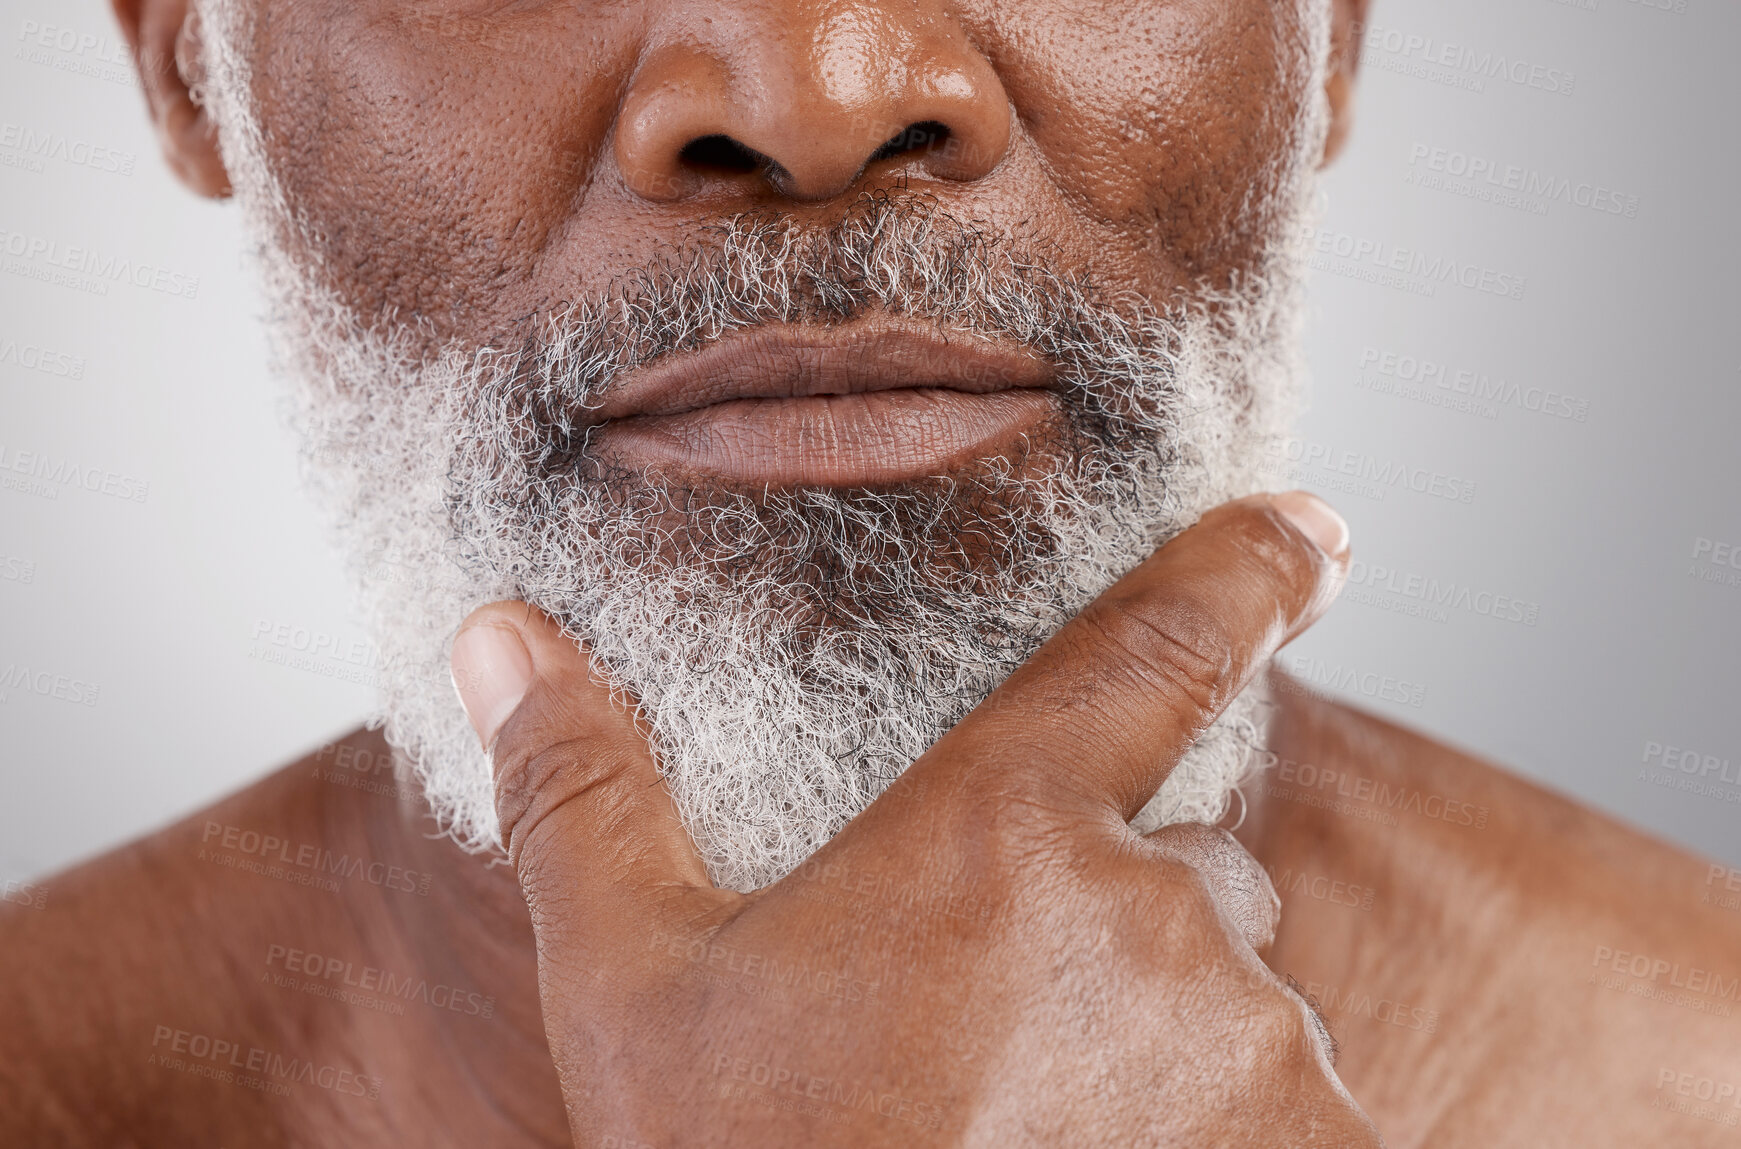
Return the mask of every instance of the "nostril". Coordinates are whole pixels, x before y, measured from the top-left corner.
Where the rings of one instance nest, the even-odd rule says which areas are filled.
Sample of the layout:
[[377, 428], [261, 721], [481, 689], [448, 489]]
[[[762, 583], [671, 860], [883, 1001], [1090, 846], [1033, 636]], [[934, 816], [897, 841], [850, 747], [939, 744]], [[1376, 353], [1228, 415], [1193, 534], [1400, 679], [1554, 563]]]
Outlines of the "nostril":
[[947, 125], [936, 121], [921, 121], [910, 124], [881, 145], [870, 158], [871, 162], [893, 158], [911, 152], [926, 152], [938, 147], [949, 139], [951, 132]]
[[767, 157], [742, 145], [727, 135], [713, 134], [692, 140], [682, 148], [678, 158], [692, 168], [713, 172], [746, 174], [768, 166], [770, 162]]
[[[810, 150], [796, 149], [793, 157], [801, 161], [794, 167], [741, 142], [731, 134], [717, 132], [692, 138], [680, 148], [677, 157], [679, 167], [695, 178], [734, 181], [745, 176], [755, 176], [779, 193], [803, 199], [831, 195], [860, 176], [869, 164], [904, 157], [933, 157], [955, 138], [951, 128], [938, 120], [910, 122], [849, 172], [844, 163], [852, 158], [830, 141]], [[945, 150], [951, 155], [956, 150], [951, 146]]]

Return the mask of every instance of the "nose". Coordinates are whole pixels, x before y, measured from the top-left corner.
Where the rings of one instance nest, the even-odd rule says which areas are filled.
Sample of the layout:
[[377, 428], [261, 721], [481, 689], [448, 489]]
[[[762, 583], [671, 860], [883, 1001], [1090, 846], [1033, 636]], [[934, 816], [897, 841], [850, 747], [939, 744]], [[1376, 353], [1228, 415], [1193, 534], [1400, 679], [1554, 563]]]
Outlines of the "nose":
[[760, 190], [798, 201], [818, 201], [842, 195], [872, 173], [958, 181], [978, 180], [996, 168], [1010, 146], [1010, 102], [995, 71], [939, 0], [896, 0], [889, 4], [826, 0], [753, 0], [744, 4], [708, 5], [710, 16], [649, 44], [622, 100], [614, 146], [616, 162], [629, 189], [644, 199], [669, 203], [725, 186]]

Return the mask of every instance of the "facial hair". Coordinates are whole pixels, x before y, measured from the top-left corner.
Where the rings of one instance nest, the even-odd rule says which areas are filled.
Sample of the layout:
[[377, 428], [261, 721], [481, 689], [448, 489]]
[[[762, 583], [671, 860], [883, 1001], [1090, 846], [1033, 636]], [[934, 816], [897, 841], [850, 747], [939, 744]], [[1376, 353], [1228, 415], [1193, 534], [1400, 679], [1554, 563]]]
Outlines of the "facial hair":
[[[1085, 605], [1213, 505], [1263, 487], [1264, 449], [1294, 413], [1299, 292], [1289, 260], [1271, 258], [1220, 290], [1199, 287], [1165, 313], [1138, 296], [1110, 296], [926, 196], [900, 190], [865, 196], [821, 229], [773, 212], [735, 217], [591, 298], [536, 316], [511, 347], [452, 342], [432, 353], [412, 329], [362, 321], [293, 258], [283, 241], [293, 222], [234, 95], [219, 99], [232, 180], [257, 222], [281, 362], [294, 380], [309, 473], [336, 519], [380, 653], [381, 721], [448, 834], [471, 850], [499, 848], [490, 765], [455, 698], [447, 668], [453, 632], [472, 608], [497, 599], [523, 599], [554, 617], [638, 710], [680, 814], [717, 885], [749, 890], [779, 879], [837, 832]], [[1060, 428], [1016, 452], [945, 475], [869, 488], [746, 490], [613, 467], [590, 443], [588, 417], [627, 370], [762, 323], [842, 324], [876, 312], [934, 324], [951, 338], [1015, 340], [1054, 363]], [[1257, 689], [1244, 692], [1182, 758], [1133, 826], [1220, 819], [1252, 759], [1266, 703]]]

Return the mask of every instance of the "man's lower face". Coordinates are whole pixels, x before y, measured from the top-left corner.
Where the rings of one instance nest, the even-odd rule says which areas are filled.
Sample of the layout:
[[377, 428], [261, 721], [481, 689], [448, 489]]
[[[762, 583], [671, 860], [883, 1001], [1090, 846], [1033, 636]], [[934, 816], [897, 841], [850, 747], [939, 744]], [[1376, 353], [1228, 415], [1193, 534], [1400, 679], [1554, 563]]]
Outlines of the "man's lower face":
[[[896, 194], [864, 198], [828, 229], [806, 229], [779, 215], [741, 218], [608, 296], [540, 317], [513, 353], [456, 347], [432, 362], [407, 363], [392, 339], [310, 306], [308, 291], [278, 301], [305, 380], [303, 417], [311, 454], [359, 563], [383, 656], [387, 734], [416, 764], [437, 815], [463, 844], [487, 848], [497, 837], [490, 772], [447, 681], [447, 643], [470, 609], [494, 599], [523, 598], [561, 621], [640, 707], [676, 801], [717, 883], [745, 889], [776, 880], [825, 842], [1079, 609], [1211, 505], [1262, 486], [1257, 462], [1292, 410], [1295, 287], [1280, 261], [1230, 295], [1196, 299], [1173, 315], [1109, 301], [919, 198]], [[1244, 769], [1259, 702], [1247, 696], [1196, 746], [1139, 822], [1218, 818]], [[844, 341], [821, 374], [788, 364], [761, 373], [723, 349], [745, 340]], [[882, 389], [838, 420], [816, 392]], [[936, 348], [950, 341], [976, 350], [962, 357]], [[903, 348], [924, 371], [901, 372]], [[794, 378], [811, 405], [790, 401]], [[735, 364], [726, 381], [706, 364]]]

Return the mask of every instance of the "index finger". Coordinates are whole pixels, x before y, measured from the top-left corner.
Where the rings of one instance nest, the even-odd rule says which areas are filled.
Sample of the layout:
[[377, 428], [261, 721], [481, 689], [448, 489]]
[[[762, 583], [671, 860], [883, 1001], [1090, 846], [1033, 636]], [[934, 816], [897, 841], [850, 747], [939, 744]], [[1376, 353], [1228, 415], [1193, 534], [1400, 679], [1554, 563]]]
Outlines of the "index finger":
[[1081, 612], [910, 769], [941, 784], [1000, 796], [1021, 795], [1052, 804], [1113, 806], [1127, 822], [1151, 799], [1178, 760], [1281, 645], [1315, 621], [1336, 595], [1348, 562], [1348, 530], [1341, 517], [1313, 495], [1297, 491], [1279, 495], [1256, 495], [1217, 507], [1165, 545]]

